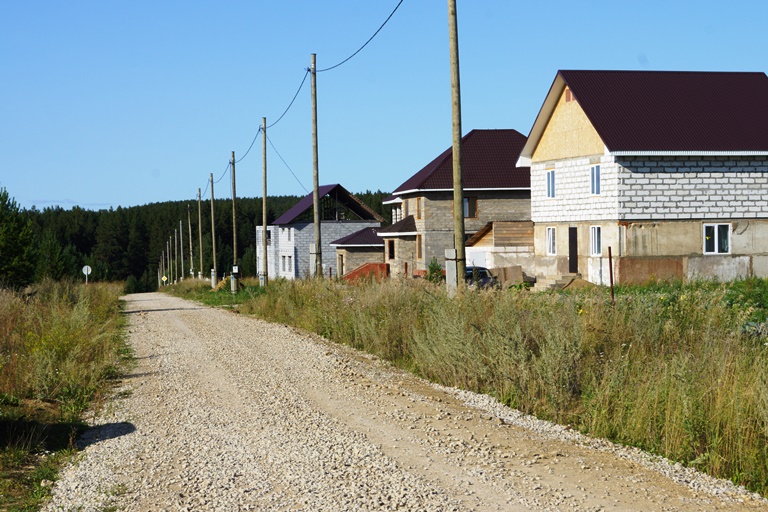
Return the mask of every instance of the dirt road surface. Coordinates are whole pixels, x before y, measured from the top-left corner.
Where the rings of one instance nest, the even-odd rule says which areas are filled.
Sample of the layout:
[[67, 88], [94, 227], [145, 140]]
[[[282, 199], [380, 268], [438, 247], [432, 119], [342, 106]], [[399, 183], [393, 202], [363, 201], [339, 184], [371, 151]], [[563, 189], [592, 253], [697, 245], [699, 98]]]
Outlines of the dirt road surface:
[[[630, 450], [624, 450], [537, 422], [484, 397], [429, 385], [371, 357], [284, 326], [158, 294], [127, 295], [125, 311], [130, 321], [129, 341], [135, 349], [138, 364], [117, 389], [115, 399], [93, 419], [94, 428], [80, 441], [85, 447], [80, 461], [65, 471], [46, 510], [119, 510], [142, 511], [217, 510], [332, 511], [349, 510], [478, 511], [559, 510], [578, 511], [767, 510], [766, 502], [736, 488]], [[685, 484], [661, 474], [673, 472]]]

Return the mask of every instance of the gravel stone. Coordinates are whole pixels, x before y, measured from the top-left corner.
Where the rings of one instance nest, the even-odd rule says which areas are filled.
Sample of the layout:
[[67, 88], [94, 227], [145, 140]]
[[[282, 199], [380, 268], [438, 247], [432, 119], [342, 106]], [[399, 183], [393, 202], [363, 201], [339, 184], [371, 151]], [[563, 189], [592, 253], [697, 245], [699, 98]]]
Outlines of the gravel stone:
[[636, 449], [621, 447], [520, 413], [487, 396], [429, 384], [373, 357], [291, 328], [156, 293], [125, 296], [130, 324], [129, 340], [136, 352], [138, 366], [120, 382], [109, 405], [91, 415], [91, 428], [77, 441], [83, 450], [55, 484], [46, 511], [248, 511], [343, 511], [350, 510], [464, 511], [549, 510], [590, 511], [613, 510], [767, 510], [768, 501], [741, 488]]

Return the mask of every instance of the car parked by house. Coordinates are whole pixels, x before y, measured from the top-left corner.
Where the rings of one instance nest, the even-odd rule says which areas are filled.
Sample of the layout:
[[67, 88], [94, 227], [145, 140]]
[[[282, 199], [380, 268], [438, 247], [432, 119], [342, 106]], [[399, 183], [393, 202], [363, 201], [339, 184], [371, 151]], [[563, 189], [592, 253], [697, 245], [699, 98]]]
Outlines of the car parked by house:
[[484, 267], [476, 266], [467, 266], [465, 272], [465, 281], [468, 286], [480, 288], [494, 288], [499, 286], [498, 279], [492, 274], [490, 270]]

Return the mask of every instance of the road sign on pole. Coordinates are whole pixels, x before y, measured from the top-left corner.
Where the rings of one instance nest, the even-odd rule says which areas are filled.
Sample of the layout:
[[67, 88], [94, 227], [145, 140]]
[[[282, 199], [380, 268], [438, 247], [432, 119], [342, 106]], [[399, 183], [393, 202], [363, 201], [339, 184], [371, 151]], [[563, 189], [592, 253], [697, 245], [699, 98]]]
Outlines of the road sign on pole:
[[82, 269], [82, 272], [85, 274], [86, 278], [86, 286], [88, 283], [88, 275], [90, 275], [92, 271], [91, 267], [89, 265], [85, 265]]

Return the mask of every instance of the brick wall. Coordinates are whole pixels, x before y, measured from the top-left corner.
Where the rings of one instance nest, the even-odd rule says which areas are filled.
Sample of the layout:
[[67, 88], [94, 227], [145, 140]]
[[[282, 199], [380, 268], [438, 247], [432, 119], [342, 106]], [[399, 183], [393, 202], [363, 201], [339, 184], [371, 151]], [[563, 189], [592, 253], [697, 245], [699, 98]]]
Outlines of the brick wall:
[[713, 219], [768, 218], [768, 159], [753, 157], [677, 157], [657, 158], [624, 157], [616, 159], [621, 165], [619, 180], [621, 195], [618, 210], [621, 219], [632, 220], [651, 218], [661, 220], [691, 219]]

